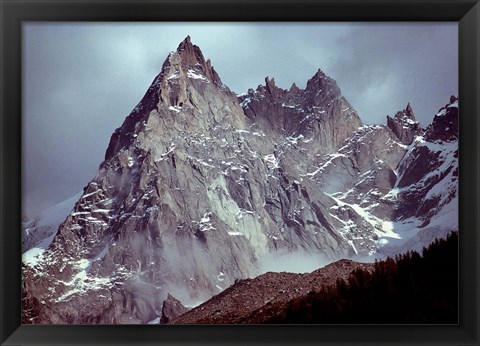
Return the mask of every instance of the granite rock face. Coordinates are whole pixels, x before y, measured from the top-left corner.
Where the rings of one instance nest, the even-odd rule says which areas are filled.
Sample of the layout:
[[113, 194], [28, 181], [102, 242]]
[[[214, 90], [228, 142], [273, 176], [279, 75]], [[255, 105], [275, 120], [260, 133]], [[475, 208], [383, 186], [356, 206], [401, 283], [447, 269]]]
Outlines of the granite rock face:
[[[25, 323], [147, 323], [159, 317], [172, 301], [171, 294], [187, 305], [195, 305], [222, 291], [239, 279], [251, 278], [260, 274], [262, 259], [274, 253], [300, 251], [322, 255], [330, 260], [363, 256], [382, 256], [400, 251], [420, 233], [427, 242], [430, 235], [421, 233], [456, 197], [456, 157], [447, 150], [456, 146], [455, 119], [454, 102], [445, 108], [445, 114], [454, 133], [443, 139], [439, 118], [425, 132], [417, 126], [410, 106], [386, 126], [363, 126], [357, 113], [341, 94], [336, 82], [319, 70], [302, 90], [294, 85], [288, 90], [278, 89], [273, 79], [266, 78], [265, 85], [237, 96], [225, 86], [211, 64], [188, 37], [168, 57], [144, 97], [113, 135], [98, 173], [86, 187], [70, 213], [60, 226], [48, 248], [26, 263], [23, 270]], [[447, 177], [450, 197], [442, 196]], [[451, 169], [442, 164], [446, 154], [451, 160]], [[439, 172], [434, 181], [429, 178], [432, 171]]]
[[421, 133], [420, 123], [416, 122], [412, 107], [409, 103], [404, 111], [397, 112], [393, 118], [387, 115], [387, 126], [391, 129], [401, 143], [408, 145], [412, 142], [415, 136]]
[[177, 299], [169, 294], [168, 293], [167, 298], [163, 303], [162, 310], [162, 315], [160, 319], [160, 324], [166, 324], [170, 321], [186, 313], [189, 309], [182, 305], [182, 303]]
[[315, 74], [307, 83], [305, 90], [301, 90], [294, 83], [289, 90], [284, 90], [276, 86], [273, 78], [265, 77], [265, 86], [261, 85], [254, 91], [250, 89], [247, 94], [240, 95], [239, 99], [247, 117], [270, 135], [279, 139], [288, 138], [298, 138], [314, 142], [312, 155], [330, 153], [338, 149], [345, 139], [351, 135], [362, 123], [357, 113], [345, 98], [341, 96], [341, 92], [335, 81], [319, 70]]
[[398, 177], [393, 194], [399, 202], [397, 217], [405, 220], [409, 218], [414, 222], [420, 223], [419, 227], [421, 231], [415, 237], [405, 244], [404, 248], [418, 248], [418, 243], [429, 242], [437, 236], [444, 236], [452, 223], [458, 223], [458, 159], [459, 155], [458, 148], [458, 100], [452, 95], [449, 104], [441, 108], [434, 118], [432, 124], [428, 126], [422, 136], [417, 136], [414, 141], [409, 147], [408, 152], [399, 164], [397, 171]]

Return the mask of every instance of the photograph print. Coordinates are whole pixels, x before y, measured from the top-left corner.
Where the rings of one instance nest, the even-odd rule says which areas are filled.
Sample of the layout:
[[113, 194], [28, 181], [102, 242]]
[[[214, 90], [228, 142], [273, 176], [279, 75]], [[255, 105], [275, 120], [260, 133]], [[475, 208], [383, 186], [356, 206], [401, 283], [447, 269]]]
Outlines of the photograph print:
[[458, 117], [458, 23], [126, 23], [22, 22], [22, 324], [458, 324]]

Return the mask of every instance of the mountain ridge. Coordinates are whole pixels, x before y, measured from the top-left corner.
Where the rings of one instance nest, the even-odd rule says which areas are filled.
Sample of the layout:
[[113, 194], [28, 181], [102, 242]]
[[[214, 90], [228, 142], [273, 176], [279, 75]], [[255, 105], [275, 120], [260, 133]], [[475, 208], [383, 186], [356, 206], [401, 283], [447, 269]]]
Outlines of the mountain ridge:
[[239, 280], [227, 289], [212, 298], [206, 302], [183, 313], [172, 319], [168, 324], [190, 324], [194, 323], [205, 324], [219, 323], [226, 324], [239, 324], [243, 323], [260, 311], [276, 305], [278, 309], [296, 297], [307, 295], [312, 290], [318, 291], [321, 287], [332, 285], [338, 280], [346, 280], [355, 269], [361, 268], [369, 271], [373, 270], [374, 263], [360, 263], [344, 259], [325, 266], [310, 273], [300, 274], [285, 272], [268, 272], [251, 279]]
[[[223, 84], [210, 63], [188, 37], [168, 57], [143, 98], [112, 136], [99, 170], [58, 230], [50, 246], [34, 261], [23, 265], [24, 291], [49, 309], [40, 309], [37, 316], [25, 318], [25, 323], [145, 323], [159, 317], [169, 293], [187, 304], [205, 300], [233, 284], [235, 280], [258, 276], [263, 257], [280, 251], [318, 253], [329, 259], [382, 256], [433, 240], [439, 233], [426, 229], [440, 212], [447, 207], [455, 211], [457, 175], [458, 101], [453, 99], [434, 119], [434, 124], [424, 132], [415, 121], [411, 105], [382, 126], [364, 126], [354, 109], [342, 95], [335, 81], [318, 70], [303, 90], [294, 85], [288, 90], [277, 88], [273, 78], [265, 78], [265, 84], [238, 97]], [[448, 137], [443, 134], [445, 125], [449, 124]], [[427, 159], [430, 165], [418, 170]], [[427, 182], [426, 188], [416, 183]]]

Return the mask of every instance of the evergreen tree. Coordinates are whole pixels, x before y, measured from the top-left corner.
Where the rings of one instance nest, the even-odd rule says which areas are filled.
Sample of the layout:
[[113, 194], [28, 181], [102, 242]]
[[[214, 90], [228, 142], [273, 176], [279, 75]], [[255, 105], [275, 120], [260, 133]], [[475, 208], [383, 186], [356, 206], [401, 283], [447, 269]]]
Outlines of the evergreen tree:
[[422, 256], [414, 251], [381, 261], [376, 260], [372, 272], [361, 269], [354, 270], [346, 281], [338, 279], [334, 285], [322, 287], [318, 292], [311, 291], [307, 296], [295, 299], [289, 303], [283, 313], [271, 319], [267, 323], [317, 323], [321, 324], [336, 323], [431, 323], [454, 324], [458, 322], [458, 231], [452, 233], [445, 239], [437, 239], [429, 246], [423, 249]]

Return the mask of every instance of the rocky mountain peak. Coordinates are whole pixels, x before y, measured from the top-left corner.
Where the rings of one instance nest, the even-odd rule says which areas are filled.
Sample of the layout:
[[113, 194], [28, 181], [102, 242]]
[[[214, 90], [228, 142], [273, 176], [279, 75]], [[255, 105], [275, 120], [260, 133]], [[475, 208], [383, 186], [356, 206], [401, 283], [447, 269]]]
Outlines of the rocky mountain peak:
[[319, 80], [327, 77], [328, 79], [328, 77], [319, 67], [316, 72], [312, 78], [310, 79], [313, 80]]
[[409, 102], [405, 109], [401, 111], [397, 112], [393, 118], [387, 115], [387, 126], [403, 144], [409, 145], [413, 140], [415, 136], [420, 133], [421, 129], [419, 123], [415, 120], [415, 116], [412, 108]]
[[276, 86], [274, 78], [265, 77], [265, 85], [259, 85], [256, 90], [249, 89], [247, 93], [237, 96], [246, 116], [267, 133], [273, 129], [272, 136], [277, 136], [286, 134], [294, 138], [304, 137], [316, 144], [315, 154], [331, 152], [339, 148], [343, 141], [355, 131], [362, 123], [356, 111], [341, 94], [340, 90], [335, 81], [327, 75], [320, 68], [307, 83], [307, 87], [302, 90], [294, 82], [288, 91]]
[[[131, 145], [135, 140], [133, 135], [144, 129], [152, 115], [164, 117], [172, 115], [183, 115], [194, 112], [199, 112], [204, 116], [213, 115], [213, 104], [219, 105], [226, 104], [229, 110], [233, 107], [232, 103], [236, 103], [236, 96], [222, 83], [210, 60], [206, 61], [200, 48], [192, 43], [188, 35], [179, 45], [176, 51], [171, 51], [162, 66], [161, 72], [156, 76], [143, 98], [112, 136], [105, 157], [105, 161], [111, 159], [120, 149]], [[191, 121], [198, 118], [189, 117], [189, 122], [181, 122], [186, 127], [196, 127]], [[241, 109], [237, 105], [236, 109], [237, 119], [241, 117]], [[202, 128], [206, 126], [207, 119], [203, 119]], [[210, 102], [205, 102], [206, 98]], [[242, 121], [238, 119], [237, 123]]]
[[274, 77], [270, 78], [267, 75], [265, 78], [265, 85], [268, 91], [269, 90], [276, 88], [277, 88], [276, 86]]
[[450, 98], [450, 102], [440, 109], [434, 118], [432, 124], [428, 126], [426, 132], [425, 136], [427, 140], [434, 141], [440, 140], [441, 141], [450, 141], [458, 139], [458, 100], [453, 94]]
[[193, 45], [191, 42], [191, 38], [190, 35], [187, 35], [184, 40], [180, 43], [177, 49], [177, 52], [179, 52], [183, 50], [187, 49], [194, 46]]
[[265, 78], [265, 85], [266, 91], [273, 101], [275, 102], [283, 96], [286, 92], [286, 91], [276, 86], [275, 81], [275, 80], [272, 76], [271, 80], [268, 76], [266, 77]]
[[416, 120], [415, 117], [414, 112], [413, 114], [413, 109], [410, 104], [411, 103], [408, 103], [406, 108], [405, 111], [405, 115], [410, 119], [414, 121]]
[[305, 91], [308, 95], [309, 102], [316, 106], [320, 106], [336, 98], [341, 96], [341, 91], [337, 84], [335, 80], [326, 75], [321, 69], [318, 69], [316, 73], [308, 80], [306, 86]]
[[190, 36], [187, 36], [179, 45], [176, 51], [170, 53], [162, 68], [163, 79], [174, 78], [178, 73], [178, 77], [184, 77], [184, 76], [192, 78], [203, 79], [200, 77], [206, 77], [207, 80], [217, 85], [222, 85], [221, 81], [218, 75], [212, 66], [210, 59], [206, 60], [200, 48], [196, 45], [192, 44]]
[[301, 89], [297, 86], [295, 82], [291, 85], [291, 86], [289, 90], [287, 91], [292, 95], [293, 95], [297, 94], [301, 92]]

